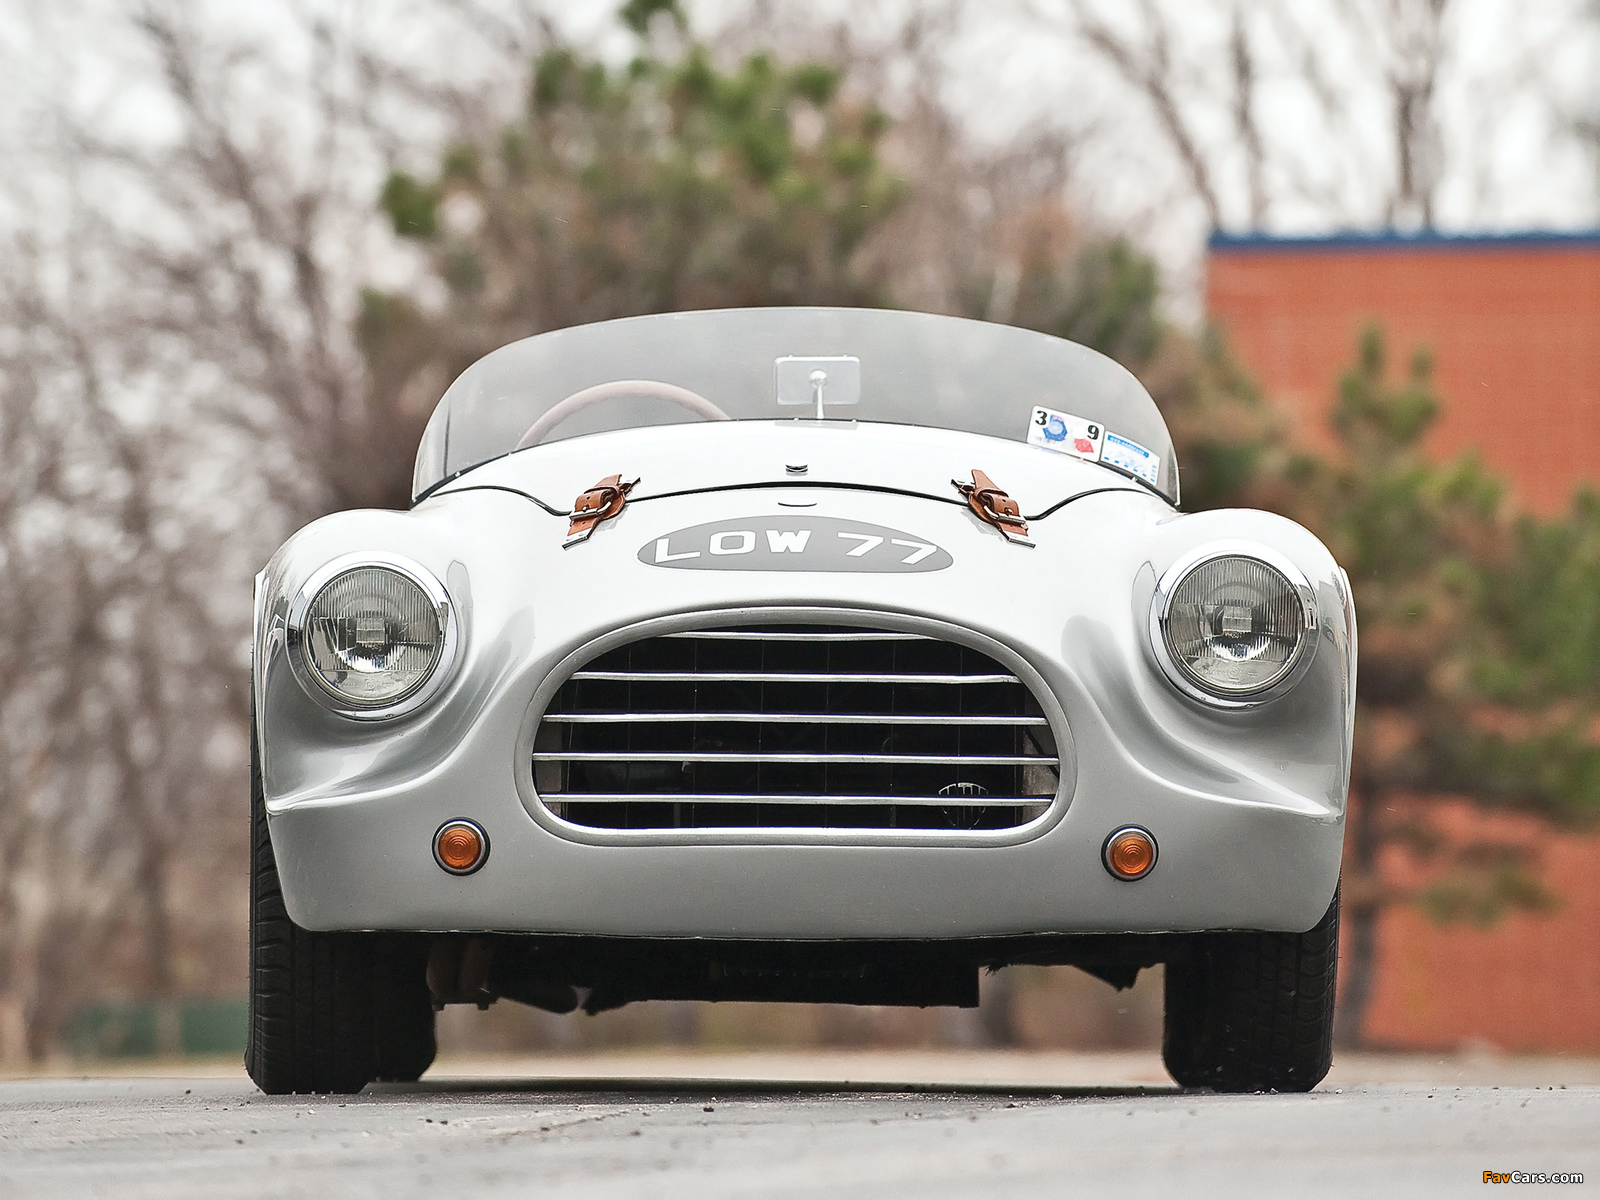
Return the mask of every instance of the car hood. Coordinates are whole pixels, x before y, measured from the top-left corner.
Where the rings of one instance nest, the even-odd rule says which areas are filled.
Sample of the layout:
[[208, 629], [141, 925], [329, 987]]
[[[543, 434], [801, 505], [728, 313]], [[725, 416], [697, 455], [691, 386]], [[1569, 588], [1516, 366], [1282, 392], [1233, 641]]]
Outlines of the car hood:
[[972, 470], [981, 470], [1018, 502], [1025, 516], [1033, 520], [1070, 500], [1095, 491], [1128, 491], [1155, 496], [1151, 489], [1116, 470], [1017, 441], [933, 428], [836, 420], [773, 420], [661, 426], [591, 435], [519, 451], [470, 469], [440, 485], [433, 497], [479, 488], [516, 491], [555, 513], [568, 513], [579, 495], [610, 474], [637, 481], [630, 502], [697, 492], [753, 488], [811, 486], [886, 491], [963, 505], [951, 480], [970, 481]]

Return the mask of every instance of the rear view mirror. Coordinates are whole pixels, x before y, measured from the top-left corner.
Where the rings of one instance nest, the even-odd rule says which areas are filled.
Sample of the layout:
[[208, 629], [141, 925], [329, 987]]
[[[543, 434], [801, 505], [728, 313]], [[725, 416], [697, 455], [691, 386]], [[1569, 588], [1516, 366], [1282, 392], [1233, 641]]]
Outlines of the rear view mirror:
[[774, 384], [777, 403], [782, 406], [816, 405], [815, 418], [820, 420], [825, 418], [825, 405], [854, 405], [860, 403], [860, 359], [853, 356], [783, 356], [774, 361]]

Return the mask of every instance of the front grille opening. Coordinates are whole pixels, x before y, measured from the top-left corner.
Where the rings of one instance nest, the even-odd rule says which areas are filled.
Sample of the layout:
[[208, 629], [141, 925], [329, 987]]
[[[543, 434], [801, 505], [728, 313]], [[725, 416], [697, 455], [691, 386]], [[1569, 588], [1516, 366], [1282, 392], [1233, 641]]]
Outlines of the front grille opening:
[[838, 626], [762, 625], [664, 635], [617, 647], [587, 664], [564, 683], [543, 715], [534, 746], [534, 784], [547, 808], [571, 823], [599, 829], [799, 829], [968, 831], [1001, 830], [1026, 824], [1044, 813], [1058, 792], [1061, 765], [1050, 726], [1035, 696], [1008, 668], [972, 648], [916, 634]]

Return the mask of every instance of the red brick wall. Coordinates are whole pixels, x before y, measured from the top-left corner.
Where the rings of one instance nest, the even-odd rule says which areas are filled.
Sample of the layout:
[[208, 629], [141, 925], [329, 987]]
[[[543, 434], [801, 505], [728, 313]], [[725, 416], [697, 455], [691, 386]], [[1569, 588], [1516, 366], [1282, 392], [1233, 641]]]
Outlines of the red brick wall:
[[[1576, 1051], [1600, 1055], [1600, 839], [1554, 835], [1527, 818], [1487, 817], [1462, 805], [1448, 805], [1435, 814], [1440, 831], [1451, 840], [1468, 841], [1486, 837], [1536, 846], [1543, 885], [1558, 899], [1552, 913], [1513, 913], [1484, 928], [1464, 921], [1442, 926], [1415, 909], [1396, 910], [1380, 919], [1374, 977], [1376, 985], [1362, 1031], [1373, 1044], [1406, 1048], [1446, 1048], [1479, 1041], [1507, 1051]], [[1426, 875], [1397, 848], [1385, 864], [1387, 878], [1403, 883], [1420, 881]]]
[[1219, 245], [1209, 257], [1207, 308], [1275, 402], [1284, 406], [1302, 440], [1328, 445], [1326, 419], [1339, 375], [1354, 359], [1358, 333], [1376, 319], [1388, 334], [1392, 367], [1402, 372], [1416, 346], [1432, 350], [1445, 411], [1431, 435], [1431, 449], [1446, 456], [1471, 448], [1511, 481], [1521, 501], [1543, 512], [1561, 508], [1578, 481], [1600, 485], [1600, 238], [1527, 244], [1513, 241], [1304, 245], [1299, 243]]
[[[1578, 483], [1600, 486], [1600, 236], [1567, 240], [1403, 241], [1217, 244], [1209, 259], [1207, 306], [1271, 401], [1282, 407], [1301, 441], [1330, 446], [1326, 422], [1339, 375], [1353, 362], [1359, 330], [1376, 319], [1388, 335], [1393, 370], [1402, 371], [1417, 345], [1431, 350], [1444, 411], [1429, 446], [1441, 457], [1472, 449], [1509, 482], [1518, 501], [1541, 512], [1560, 510]], [[1485, 930], [1468, 925], [1438, 926], [1416, 911], [1393, 911], [1380, 921], [1373, 995], [1364, 1032], [1374, 1042], [1402, 1048], [1434, 1048], [1481, 1042], [1509, 1050], [1600, 1052], [1600, 838], [1541, 838], [1545, 883], [1561, 900], [1553, 915], [1510, 915]], [[1458, 809], [1445, 817], [1458, 836], [1508, 831], [1480, 815]], [[1409, 865], [1397, 859], [1387, 865], [1404, 877]]]

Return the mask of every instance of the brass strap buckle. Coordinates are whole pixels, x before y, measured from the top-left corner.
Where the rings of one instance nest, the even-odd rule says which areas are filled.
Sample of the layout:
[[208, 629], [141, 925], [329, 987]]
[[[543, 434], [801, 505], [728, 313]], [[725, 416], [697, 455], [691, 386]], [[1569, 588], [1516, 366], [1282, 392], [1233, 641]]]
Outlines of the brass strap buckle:
[[639, 482], [639, 478], [623, 484], [619, 473], [605, 478], [579, 496], [570, 515], [570, 525], [563, 547], [568, 548], [587, 540], [601, 522], [619, 514], [625, 506], [629, 493]]
[[1036, 545], [1028, 537], [1028, 524], [1021, 514], [1019, 505], [1004, 490], [999, 488], [983, 471], [973, 468], [971, 484], [952, 479], [952, 484], [967, 500], [970, 507], [979, 518], [994, 526], [1008, 542], [1030, 547]]

